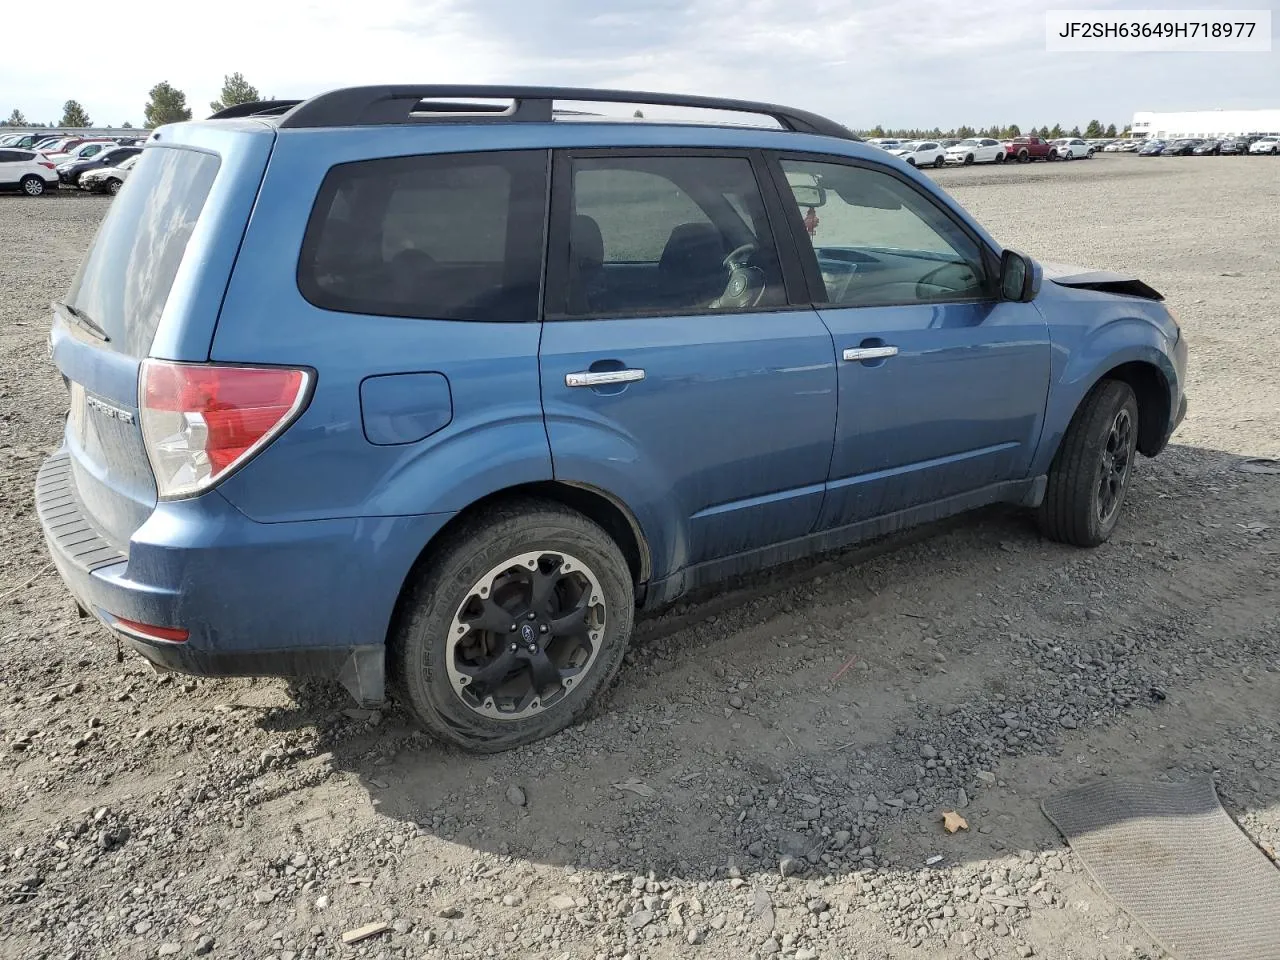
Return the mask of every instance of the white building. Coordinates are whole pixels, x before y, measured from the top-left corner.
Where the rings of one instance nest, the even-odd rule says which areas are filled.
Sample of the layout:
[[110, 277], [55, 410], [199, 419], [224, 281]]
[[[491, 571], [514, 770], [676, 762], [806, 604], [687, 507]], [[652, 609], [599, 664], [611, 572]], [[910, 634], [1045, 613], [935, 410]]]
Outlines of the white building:
[[1217, 138], [1254, 134], [1280, 134], [1280, 109], [1258, 109], [1254, 110], [1212, 110], [1162, 113], [1156, 112], [1135, 112], [1132, 124], [1131, 136], [1136, 138], [1173, 139], [1185, 137]]

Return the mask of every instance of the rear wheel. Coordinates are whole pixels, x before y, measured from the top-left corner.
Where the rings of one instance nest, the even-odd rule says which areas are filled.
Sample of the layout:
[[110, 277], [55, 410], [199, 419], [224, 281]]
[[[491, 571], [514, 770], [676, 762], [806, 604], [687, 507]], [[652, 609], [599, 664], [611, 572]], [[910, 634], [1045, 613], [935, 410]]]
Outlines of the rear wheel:
[[34, 175], [29, 175], [21, 178], [20, 185], [23, 193], [32, 197], [37, 197], [43, 195], [45, 191], [45, 183], [43, 179]]
[[936, 168], [942, 168], [945, 164], [945, 159], [943, 155], [939, 154], [934, 160], [933, 165]]
[[1038, 514], [1039, 525], [1045, 536], [1057, 541], [1084, 547], [1096, 546], [1106, 541], [1114, 531], [1128, 488], [1135, 456], [1138, 425], [1138, 410], [1136, 398], [1131, 388], [1120, 380], [1102, 380], [1087, 396], [1076, 413], [1063, 439], [1049, 472], [1045, 497]]
[[631, 633], [634, 610], [634, 588], [628, 565], [617, 545], [602, 528], [581, 515], [553, 503], [526, 500], [496, 509], [464, 525], [453, 535], [402, 600], [388, 656], [394, 683], [407, 705], [432, 735], [473, 752], [499, 752], [549, 736], [577, 720], [618, 671]]
[[1031, 159], [1028, 151], [1023, 150], [1018, 153], [1018, 163], [1028, 163]]
[[998, 153], [995, 158], [995, 162], [998, 164], [1003, 164], [1006, 158], [1004, 153]]

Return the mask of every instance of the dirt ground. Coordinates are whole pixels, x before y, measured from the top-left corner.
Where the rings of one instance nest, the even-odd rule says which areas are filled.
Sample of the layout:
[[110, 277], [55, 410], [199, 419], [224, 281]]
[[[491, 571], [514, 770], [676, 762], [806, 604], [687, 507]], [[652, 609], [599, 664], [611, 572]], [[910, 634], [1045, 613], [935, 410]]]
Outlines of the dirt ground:
[[[943, 170], [936, 177], [1003, 241], [1042, 259], [1132, 271], [1165, 293], [1191, 344], [1190, 415], [1164, 456], [1142, 461], [1115, 540], [1091, 552], [1046, 543], [1016, 510], [991, 510], [860, 551], [760, 577], [644, 621], [615, 690], [593, 719], [543, 744], [483, 760], [441, 750], [398, 713], [355, 712], [336, 686], [158, 677], [77, 614], [48, 565], [31, 499], [37, 465], [58, 444], [66, 391], [45, 357], [48, 300], [63, 293], [109, 200], [78, 195], [0, 200], [0, 957], [39, 960], [207, 955], [234, 958], [733, 958], [1155, 958], [1162, 952], [1092, 886], [1038, 807], [1045, 795], [1100, 775], [1142, 779], [1214, 777], [1228, 809], [1263, 849], [1280, 848], [1280, 477], [1241, 471], [1242, 457], [1280, 457], [1280, 162], [1263, 159], [1101, 157], [1085, 163]], [[942, 811], [960, 811], [970, 829], [948, 836], [939, 822]], [[341, 935], [370, 923], [386, 929], [349, 946]]]

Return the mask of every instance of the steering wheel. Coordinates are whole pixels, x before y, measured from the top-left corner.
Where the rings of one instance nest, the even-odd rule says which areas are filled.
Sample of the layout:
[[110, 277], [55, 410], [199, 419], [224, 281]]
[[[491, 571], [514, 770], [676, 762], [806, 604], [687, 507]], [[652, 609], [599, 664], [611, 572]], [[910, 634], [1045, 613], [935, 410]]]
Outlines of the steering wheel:
[[764, 295], [767, 286], [764, 271], [749, 264], [749, 260], [760, 248], [753, 240], [736, 247], [723, 258], [722, 265], [728, 272], [725, 289], [709, 306], [713, 309], [742, 309], [757, 306]]
[[[972, 270], [968, 264], [951, 262], [943, 265], [925, 274], [916, 281], [916, 296], [921, 299], [928, 299], [957, 294], [967, 287], [973, 285], [974, 279]], [[966, 282], [960, 284], [939, 282], [940, 275], [944, 275], [950, 270], [952, 280], [962, 279]]]

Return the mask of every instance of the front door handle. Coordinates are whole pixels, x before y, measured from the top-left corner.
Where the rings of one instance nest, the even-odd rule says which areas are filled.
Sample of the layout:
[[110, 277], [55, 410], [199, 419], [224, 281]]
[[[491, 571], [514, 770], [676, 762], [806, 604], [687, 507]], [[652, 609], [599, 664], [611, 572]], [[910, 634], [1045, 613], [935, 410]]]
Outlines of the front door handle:
[[645, 370], [636, 368], [625, 368], [617, 370], [572, 372], [565, 375], [565, 386], [570, 387], [595, 387], [604, 385], [623, 384], [645, 380]]
[[899, 351], [898, 346], [887, 345], [881, 346], [850, 348], [843, 350], [843, 360], [848, 361], [864, 361], [890, 358], [896, 356]]

